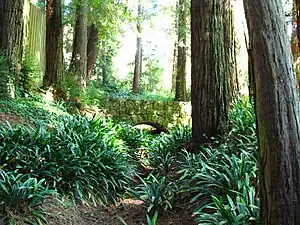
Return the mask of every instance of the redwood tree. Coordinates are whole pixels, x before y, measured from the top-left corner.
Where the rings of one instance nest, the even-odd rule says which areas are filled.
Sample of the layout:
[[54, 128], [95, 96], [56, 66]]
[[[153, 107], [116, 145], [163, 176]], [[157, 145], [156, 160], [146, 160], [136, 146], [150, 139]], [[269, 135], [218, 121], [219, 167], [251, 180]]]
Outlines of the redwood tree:
[[98, 54], [99, 50], [98, 45], [99, 40], [98, 36], [99, 34], [98, 29], [94, 23], [88, 27], [88, 32], [87, 30], [88, 35], [87, 50], [87, 74], [86, 83], [88, 84], [90, 79], [91, 79]]
[[299, 97], [296, 88], [296, 83], [293, 70], [291, 53], [285, 25], [284, 15], [281, 0], [244, 0], [244, 3], [249, 34], [253, 67], [255, 82], [255, 96], [259, 143], [260, 198], [261, 200], [261, 218], [264, 225], [296, 225], [300, 224], [300, 147], [299, 106]]
[[237, 54], [236, 50], [237, 44], [236, 42], [237, 40], [235, 32], [232, 7], [231, 0], [227, 0], [223, 2], [222, 17], [223, 22], [224, 44], [224, 64], [225, 68], [224, 69], [228, 76], [228, 98], [231, 103], [239, 97], [241, 87], [240, 87], [237, 68], [236, 54]]
[[[186, 7], [187, 5], [186, 0], [178, 0], [178, 4], [177, 5], [178, 9], [177, 34], [178, 38], [177, 47], [178, 47], [177, 54], [177, 58], [176, 63], [177, 61], [176, 70], [176, 76], [175, 95], [175, 99], [181, 101], [185, 101], [186, 99], [186, 35], [187, 37], [186, 30], [186, 23], [187, 11]], [[175, 56], [175, 51], [174, 54]]]
[[135, 59], [134, 75], [133, 80], [133, 91], [134, 93], [138, 93], [140, 88], [139, 86], [141, 74], [142, 74], [142, 39], [141, 35], [142, 31], [142, 4], [141, 0], [139, 0], [138, 3], [138, 7], [137, 26], [137, 41]]
[[[12, 65], [19, 65], [16, 67], [19, 67], [21, 61], [22, 55], [23, 26], [23, 12], [24, 0], [0, 0], [0, 50], [2, 67], [0, 71], [0, 98], [8, 98], [12, 97], [13, 85], [14, 79], [10, 73], [19, 70]], [[14, 63], [11, 62], [14, 61]]]
[[46, 11], [46, 69], [44, 79], [44, 86], [46, 87], [52, 85], [56, 86], [60, 86], [59, 83], [61, 83], [63, 78], [63, 36], [62, 17], [61, 4], [61, 0], [47, 0]]
[[227, 92], [228, 80], [228, 72], [226, 68], [224, 56], [225, 58], [224, 28], [222, 16], [227, 5], [230, 0], [191, 0], [191, 41], [192, 79], [191, 91], [192, 93], [192, 130], [194, 143], [204, 142], [203, 135], [212, 136], [222, 133], [225, 128], [228, 118], [228, 96]]
[[78, 0], [76, 3], [76, 21], [74, 30], [73, 49], [70, 67], [70, 71], [74, 74], [79, 90], [83, 90], [86, 86], [87, 68], [87, 44], [88, 40], [87, 33], [87, 0]]

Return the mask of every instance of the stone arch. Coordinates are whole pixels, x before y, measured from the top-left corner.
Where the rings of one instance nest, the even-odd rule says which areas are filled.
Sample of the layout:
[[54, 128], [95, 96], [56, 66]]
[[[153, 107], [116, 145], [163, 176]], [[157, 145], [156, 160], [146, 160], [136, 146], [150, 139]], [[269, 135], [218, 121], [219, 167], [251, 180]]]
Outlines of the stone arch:
[[146, 122], [140, 122], [134, 125], [135, 126], [142, 125], [146, 125], [150, 126], [154, 128], [155, 129], [150, 132], [153, 134], [159, 134], [163, 132], [163, 133], [167, 133], [168, 131], [168, 129], [164, 126], [156, 122], [148, 121], [144, 121]]

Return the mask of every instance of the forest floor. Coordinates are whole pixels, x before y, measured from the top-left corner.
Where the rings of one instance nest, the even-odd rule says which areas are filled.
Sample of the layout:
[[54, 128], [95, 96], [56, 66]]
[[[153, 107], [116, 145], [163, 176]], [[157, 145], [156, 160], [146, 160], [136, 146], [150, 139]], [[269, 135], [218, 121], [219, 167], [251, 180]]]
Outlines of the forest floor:
[[[127, 225], [147, 225], [146, 219], [147, 209], [141, 200], [125, 199], [119, 202], [118, 206], [103, 207], [99, 206], [97, 207], [90, 205], [89, 206], [82, 204], [68, 204], [64, 205], [58, 204], [53, 201], [46, 202], [43, 207], [49, 216], [47, 217], [49, 224], [58, 225], [126, 225], [121, 220], [125, 221]], [[191, 216], [191, 212], [187, 209], [188, 205], [182, 202], [177, 202], [173, 207], [172, 211], [165, 212], [158, 217], [157, 224], [164, 225], [194, 225], [196, 224]], [[22, 124], [29, 124], [23, 118], [5, 113], [0, 113], [0, 124], [6, 124], [6, 121], [13, 125]]]
[[[130, 199], [125, 199], [117, 206], [113, 206], [105, 208], [103, 207], [96, 207], [83, 205], [69, 206], [64, 207], [51, 205], [46, 209], [56, 216], [49, 219], [50, 224], [57, 225], [125, 225], [121, 221], [120, 217], [125, 221], [127, 225], [138, 225], [147, 224], [145, 214], [146, 216], [146, 209], [142, 201]], [[178, 207], [175, 206], [172, 211], [166, 212], [158, 218], [157, 224], [166, 225], [192, 225], [196, 224], [191, 217], [191, 213], [182, 206]]]

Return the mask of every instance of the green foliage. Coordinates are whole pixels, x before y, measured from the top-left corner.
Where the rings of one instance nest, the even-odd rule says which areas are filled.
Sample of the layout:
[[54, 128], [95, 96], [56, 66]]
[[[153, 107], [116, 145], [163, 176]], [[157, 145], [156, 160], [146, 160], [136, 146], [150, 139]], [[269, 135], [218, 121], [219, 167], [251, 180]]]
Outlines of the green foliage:
[[169, 101], [169, 102], [173, 101], [173, 97], [170, 95], [166, 93], [158, 93], [158, 94], [146, 92], [141, 92], [138, 94], [137, 94], [130, 92], [117, 92], [112, 95], [113, 98], [121, 98], [138, 100], [142, 100], [159, 101]]
[[[194, 214], [200, 217], [195, 220], [201, 224], [249, 224], [250, 221], [258, 220], [259, 210], [259, 203], [255, 194], [255, 190], [257, 181], [256, 174], [257, 168], [256, 166], [257, 162], [251, 153], [243, 151], [236, 155], [231, 155], [227, 152], [221, 149], [204, 148], [198, 156], [186, 153], [185, 159], [179, 172], [181, 174], [180, 183], [180, 193], [185, 197], [189, 196], [191, 202], [197, 208]], [[210, 196], [215, 196], [211, 200]]]
[[11, 70], [13, 63], [8, 60], [3, 53], [0, 53], [0, 99], [7, 99], [11, 98], [11, 89], [13, 85], [12, 81], [13, 76], [12, 76], [13, 74]]
[[[16, 101], [0, 101], [0, 112], [10, 115], [13, 113], [26, 119], [35, 126], [12, 126], [8, 123], [4, 126], [0, 126], [0, 205], [3, 216], [10, 220], [12, 224], [20, 224], [20, 221], [10, 215], [12, 211], [16, 214], [25, 213], [21, 221], [33, 224], [41, 224], [46, 223], [41, 205], [48, 197], [70, 198], [74, 201], [89, 202], [96, 204], [106, 204], [115, 203], [127, 193], [132, 197], [144, 201], [148, 209], [147, 224], [156, 224], [158, 215], [165, 210], [172, 209], [175, 199], [188, 200], [193, 211], [197, 224], [259, 224], [259, 197], [256, 190], [257, 186], [257, 141], [254, 130], [254, 117], [252, 105], [246, 100], [242, 100], [233, 105], [231, 111], [232, 130], [226, 135], [216, 138], [210, 145], [200, 147], [198, 155], [182, 150], [189, 145], [191, 138], [191, 126], [175, 127], [159, 135], [153, 135], [122, 122], [118, 123], [110, 120], [95, 118], [90, 118], [80, 115], [72, 116], [66, 113], [63, 108], [58, 105], [46, 105], [43, 101], [33, 102], [23, 99]], [[137, 173], [136, 169], [140, 168], [140, 164], [145, 164], [153, 169], [153, 173], [146, 178], [139, 177], [138, 183], [133, 187], [132, 176]]]
[[[121, 99], [143, 100], [156, 101], [166, 101], [170, 102], [173, 101], [173, 96], [169, 93], [162, 91], [156, 94], [151, 92], [143, 92], [136, 94], [131, 92], [130, 87], [127, 88], [125, 84], [120, 81], [115, 80], [106, 85], [100, 85], [95, 82], [91, 81], [85, 92], [81, 93], [81, 97], [82, 103], [89, 105], [95, 105], [100, 107], [105, 106], [105, 102], [112, 98]], [[72, 96], [78, 92], [75, 87], [69, 86], [68, 91], [69, 95]], [[122, 83], [117, 84], [118, 82]]]
[[[58, 105], [45, 103], [42, 99], [42, 96], [37, 95], [34, 97], [40, 101], [34, 101], [27, 99], [18, 99], [9, 101], [5, 100], [0, 101], [0, 113], [4, 113], [11, 116], [13, 115], [18, 117], [24, 119], [24, 123], [30, 126], [38, 126], [42, 124], [48, 125], [54, 123], [61, 114], [66, 116], [69, 114], [61, 107], [56, 106]], [[22, 121], [15, 121], [20, 123]]]
[[[50, 190], [45, 184], [45, 179], [38, 180], [35, 178], [30, 178], [28, 175], [18, 174], [18, 171], [10, 172], [6, 172], [0, 169], [0, 206], [3, 219], [9, 224], [18, 224], [22, 222], [33, 224], [41, 224], [46, 223], [45, 214], [41, 207], [45, 199], [57, 195], [57, 192], [54, 190]], [[9, 213], [17, 214], [21, 211], [28, 215], [23, 215], [20, 217], [10, 218]]]
[[38, 76], [38, 70], [37, 61], [34, 57], [27, 55], [25, 55], [24, 59], [23, 59], [20, 72], [19, 95], [22, 97], [32, 94], [37, 88], [38, 84], [41, 83], [42, 78]]
[[201, 153], [197, 156], [186, 153], [185, 160], [182, 164], [182, 168], [179, 172], [181, 176], [180, 180], [183, 184], [182, 193], [187, 193], [194, 196], [190, 202], [194, 203], [199, 201], [203, 201], [203, 196], [217, 195], [218, 196], [225, 196], [233, 192], [241, 192], [245, 187], [249, 187], [256, 178], [256, 159], [248, 153], [244, 151], [239, 154], [241, 155], [230, 155], [227, 153], [216, 149], [208, 148], [203, 148]]
[[158, 87], [159, 82], [160, 83], [162, 76], [163, 72], [163, 68], [161, 68], [161, 67], [158, 60], [149, 60], [145, 66], [143, 73], [141, 77], [140, 86], [141, 91], [144, 92], [149, 92], [149, 93], [157, 91]]
[[[147, 225], [155, 225], [157, 224], [158, 212], [156, 211], [151, 219], [150, 217], [147, 213], [146, 217]], [[119, 218], [122, 224], [124, 225], [128, 225], [124, 220], [123, 218]], [[144, 225], [143, 223], [142, 225]]]
[[173, 205], [175, 195], [177, 191], [177, 185], [173, 182], [169, 182], [165, 176], [159, 177], [155, 177], [154, 175], [150, 174], [146, 179], [140, 178], [141, 183], [134, 188], [130, 188], [126, 191], [130, 194], [129, 195], [140, 200], [144, 201], [147, 206], [147, 212], [151, 214], [155, 212], [162, 212], [163, 210], [172, 209], [172, 203]]
[[[259, 200], [256, 195], [255, 190], [252, 186], [250, 189], [246, 189], [241, 193], [235, 193], [235, 199], [231, 198], [229, 195], [224, 199], [212, 196], [213, 203], [211, 205], [207, 204], [203, 208], [196, 211], [193, 215], [198, 215], [196, 222], [200, 225], [210, 224], [214, 225], [225, 224], [240, 225], [255, 224], [259, 224]], [[215, 213], [205, 213], [205, 211], [212, 211]]]
[[259, 200], [256, 192], [257, 184], [257, 141], [254, 129], [254, 114], [252, 106], [247, 99], [236, 102], [232, 107], [231, 111], [232, 129], [229, 134], [215, 139], [211, 145], [206, 147], [201, 147], [198, 154], [193, 154], [186, 152], [183, 155], [183, 159], [180, 163], [180, 168], [178, 172], [181, 177], [178, 183], [179, 189], [179, 194], [184, 198], [188, 198], [195, 209], [194, 214], [198, 224], [258, 224], [259, 218]]
[[248, 97], [244, 97], [244, 98], [237, 100], [232, 106], [229, 111], [229, 115], [231, 122], [232, 132], [238, 134], [253, 134], [255, 131], [256, 126], [255, 119], [254, 107], [253, 104]]
[[158, 212], [156, 211], [151, 219], [148, 214], [146, 215], [147, 225], [156, 225], [157, 224]]
[[[121, 122], [122, 123], [117, 124], [116, 129], [117, 127], [117, 132], [116, 134], [118, 138], [122, 140], [127, 149], [128, 149], [127, 152], [132, 158], [136, 163], [140, 163], [144, 160], [142, 157], [145, 153], [149, 147], [151, 142], [154, 141], [155, 137], [154, 136], [147, 133], [147, 131], [142, 130], [138, 129], [135, 127], [125, 123]], [[137, 160], [142, 160], [140, 161], [135, 161]]]
[[44, 178], [48, 186], [58, 190], [58, 192], [64, 196], [71, 196], [75, 200], [86, 202], [91, 200], [96, 204], [100, 203], [105, 204], [112, 202], [116, 202], [118, 197], [122, 196], [124, 190], [124, 186], [130, 182], [131, 167], [127, 162], [128, 157], [122, 144], [121, 140], [115, 138], [113, 129], [113, 124], [102, 120], [90, 119], [80, 116], [74, 117], [59, 117], [57, 123], [49, 127], [41, 126], [32, 131], [22, 127], [5, 129], [0, 129], [0, 136], [3, 141], [0, 145], [0, 158], [6, 160], [0, 164], [5, 168], [11, 171], [19, 168], [19, 172], [23, 174], [28, 174], [33, 177]]
[[184, 144], [188, 143], [191, 139], [191, 126], [182, 126], [180, 127], [175, 127], [170, 130], [169, 133], [163, 134], [157, 138], [153, 140], [147, 152], [148, 154], [149, 165], [154, 168], [159, 169], [165, 172], [168, 172], [173, 164], [176, 158], [177, 153], [182, 149], [184, 149]]
[[63, 86], [63, 90], [67, 91], [66, 92], [66, 94], [69, 99], [74, 99], [76, 97], [80, 97], [84, 94], [82, 90], [77, 84], [76, 77], [72, 74], [68, 73], [70, 74], [65, 74]]

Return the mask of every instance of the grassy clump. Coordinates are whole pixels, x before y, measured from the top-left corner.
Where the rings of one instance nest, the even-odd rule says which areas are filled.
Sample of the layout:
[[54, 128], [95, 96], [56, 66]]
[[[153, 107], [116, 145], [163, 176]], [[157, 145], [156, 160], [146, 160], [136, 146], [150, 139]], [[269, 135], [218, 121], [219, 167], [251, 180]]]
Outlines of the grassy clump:
[[[31, 103], [26, 101], [6, 102], [8, 108], [5, 112], [9, 113], [14, 112], [30, 120], [34, 127], [26, 126], [0, 126], [0, 197], [4, 200], [0, 203], [1, 215], [12, 224], [20, 224], [20, 220], [38, 224], [46, 223], [43, 207], [45, 201], [50, 198], [56, 198], [62, 200], [67, 198], [75, 202], [91, 203], [105, 205], [118, 202], [120, 198], [132, 197], [143, 201], [148, 210], [147, 221], [158, 217], [166, 210], [171, 210], [176, 206], [176, 202], [186, 202], [195, 219], [198, 224], [258, 224], [259, 218], [259, 198], [257, 191], [257, 141], [255, 133], [255, 123], [253, 109], [251, 103], [246, 100], [241, 100], [232, 106], [230, 114], [231, 122], [231, 129], [229, 133], [221, 137], [216, 137], [210, 145], [200, 147], [198, 153], [192, 153], [185, 149], [191, 138], [191, 130], [190, 126], [173, 128], [169, 132], [158, 135], [152, 135], [127, 124], [96, 118], [90, 118], [79, 115], [72, 116], [54, 106], [52, 114], [39, 103]], [[138, 176], [138, 168], [146, 168], [150, 174]], [[4, 113], [4, 107], [0, 108]]]
[[[22, 206], [22, 210], [28, 211], [29, 218], [32, 212], [36, 213], [38, 209], [32, 204], [32, 196], [36, 195], [39, 196], [57, 193], [56, 197], [60, 196], [60, 199], [70, 198], [75, 202], [80, 201], [86, 203], [92, 202], [95, 204], [108, 204], [115, 203], [122, 197], [126, 187], [130, 184], [133, 167], [129, 162], [130, 156], [127, 152], [127, 148], [123, 141], [117, 137], [117, 125], [112, 122], [101, 119], [89, 118], [84, 116], [56, 115], [49, 120], [49, 117], [40, 124], [39, 120], [43, 118], [44, 114], [38, 114], [39, 116], [34, 129], [27, 126], [10, 126], [9, 123], [5, 126], [0, 126], [0, 167], [3, 175], [0, 179], [0, 196], [5, 196], [5, 199], [0, 204], [3, 208], [2, 212], [9, 215], [10, 207], [17, 205]], [[45, 198], [40, 197], [33, 200], [37, 205], [41, 205]], [[29, 109], [26, 102], [25, 105], [16, 107], [24, 109]], [[30, 112], [46, 112], [38, 108]], [[32, 109], [36, 104], [31, 104]], [[7, 204], [12, 201], [14, 204]]]
[[[68, 114], [65, 109], [58, 106], [54, 104], [47, 103], [41, 100], [37, 101], [33, 101], [29, 99], [19, 99], [13, 100], [8, 101], [2, 100], [0, 102], [0, 115], [3, 114], [2, 123], [5, 124], [5, 120], [9, 120], [13, 124], [20, 123], [33, 126], [38, 126], [42, 124], [52, 124], [56, 121], [59, 116], [63, 115], [67, 116]], [[15, 120], [8, 119], [14, 116]]]

